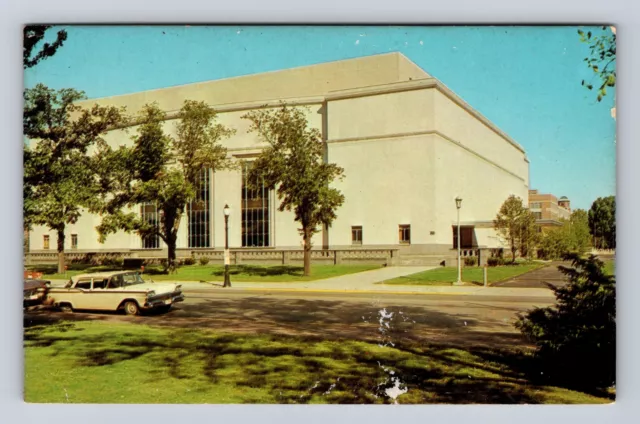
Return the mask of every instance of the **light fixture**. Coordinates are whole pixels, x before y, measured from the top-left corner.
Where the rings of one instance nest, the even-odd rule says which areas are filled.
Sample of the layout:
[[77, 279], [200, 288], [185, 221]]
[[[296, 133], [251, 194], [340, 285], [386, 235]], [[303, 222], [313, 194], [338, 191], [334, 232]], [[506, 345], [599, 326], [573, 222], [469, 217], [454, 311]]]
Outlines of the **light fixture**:
[[462, 198], [461, 199], [458, 195], [455, 200], [457, 209], [460, 209], [461, 208]]
[[225, 204], [223, 211], [225, 216], [228, 217], [230, 214], [230, 209], [228, 205], [229, 204]]

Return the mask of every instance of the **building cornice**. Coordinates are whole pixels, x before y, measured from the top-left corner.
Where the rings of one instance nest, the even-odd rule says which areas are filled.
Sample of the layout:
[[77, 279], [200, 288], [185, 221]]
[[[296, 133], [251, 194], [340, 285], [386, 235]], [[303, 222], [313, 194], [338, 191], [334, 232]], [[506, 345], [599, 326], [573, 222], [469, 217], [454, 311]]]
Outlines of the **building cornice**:
[[418, 131], [410, 132], [368, 136], [333, 139], [326, 140], [328, 144], [351, 142], [369, 141], [387, 139], [394, 139], [406, 137], [411, 137], [427, 135], [435, 135], [461, 148], [482, 160], [511, 175], [525, 183], [526, 183], [526, 179], [507, 169], [456, 140], [436, 130], [425, 130], [423, 131]]
[[[304, 106], [319, 105], [333, 101], [411, 91], [429, 89], [436, 89], [490, 129], [521, 152], [526, 153], [522, 146], [497, 127], [442, 83], [433, 77], [424, 79], [407, 81], [388, 84], [355, 88], [337, 91], [321, 96], [274, 99], [270, 100], [222, 104], [213, 106], [217, 113], [226, 113], [278, 107], [282, 105], [293, 106]], [[179, 110], [165, 111], [165, 120], [179, 119]], [[136, 126], [142, 122], [138, 119], [134, 119], [123, 125], [112, 129], [121, 129]], [[529, 162], [525, 155], [524, 161]]]
[[[407, 81], [388, 84], [356, 88], [331, 92], [325, 96], [327, 101], [335, 101], [402, 92], [435, 88], [444, 95], [473, 116], [498, 135], [523, 153], [526, 153], [523, 147], [470, 105], [441, 82], [434, 78], [426, 78], [424, 79]], [[524, 158], [528, 163], [528, 158]]]
[[[322, 105], [325, 101], [323, 96], [316, 96], [312, 97], [307, 97], [287, 98], [274, 100], [232, 103], [217, 105], [213, 107], [216, 113], [226, 113], [248, 111], [253, 110], [279, 107], [283, 105], [292, 106], [303, 106]], [[174, 120], [179, 118], [180, 110], [164, 111], [165, 115], [164, 121]], [[114, 127], [111, 129], [120, 129], [132, 127], [142, 123], [142, 119], [131, 119], [126, 124]]]

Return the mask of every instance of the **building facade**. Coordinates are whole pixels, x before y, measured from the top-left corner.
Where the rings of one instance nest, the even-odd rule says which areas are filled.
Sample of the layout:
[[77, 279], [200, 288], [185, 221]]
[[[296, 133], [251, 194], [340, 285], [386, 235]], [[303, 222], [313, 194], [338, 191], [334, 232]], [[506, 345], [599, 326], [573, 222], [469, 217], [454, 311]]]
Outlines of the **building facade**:
[[558, 198], [551, 194], [543, 194], [536, 190], [529, 190], [529, 210], [535, 215], [537, 224], [544, 230], [550, 228], [558, 227], [562, 225], [562, 220], [566, 220], [570, 219], [571, 213], [570, 200], [565, 196]]
[[[456, 196], [463, 198], [460, 211], [461, 246], [467, 248], [503, 246], [492, 224], [500, 205], [512, 194], [527, 200], [529, 195], [529, 163], [523, 148], [444, 85], [398, 52], [175, 87], [82, 102], [87, 106], [94, 104], [126, 106], [128, 113], [136, 113], [144, 104], [155, 102], [169, 114], [163, 128], [171, 135], [175, 130], [175, 116], [185, 99], [205, 101], [217, 110], [219, 123], [236, 130], [236, 134], [222, 141], [230, 156], [240, 161], [252, 161], [265, 145], [255, 133], [248, 133], [249, 122], [241, 116], [255, 108], [278, 108], [284, 102], [291, 106], [305, 108], [309, 124], [319, 129], [326, 144], [326, 160], [344, 168], [345, 180], [334, 183], [346, 198], [332, 226], [313, 236], [314, 249], [397, 248], [404, 254], [450, 255], [456, 245], [455, 232], [457, 221]], [[273, 190], [248, 190], [246, 166], [236, 171], [202, 170], [198, 192], [199, 201], [188, 206], [179, 231], [179, 255], [203, 249], [224, 248], [224, 205], [230, 206], [229, 239], [231, 249], [301, 249], [301, 239], [292, 212], [278, 212], [279, 201]], [[101, 218], [87, 213], [67, 229], [66, 250], [79, 252], [134, 251], [143, 256], [163, 253], [162, 240], [142, 239], [135, 234], [117, 233], [100, 245], [95, 229]], [[42, 227], [35, 227], [29, 237], [31, 252], [45, 252], [56, 247], [56, 234]], [[105, 138], [112, 145], [130, 145], [136, 127], [111, 131]], [[139, 206], [139, 212], [151, 221], [159, 219], [153, 204]]]

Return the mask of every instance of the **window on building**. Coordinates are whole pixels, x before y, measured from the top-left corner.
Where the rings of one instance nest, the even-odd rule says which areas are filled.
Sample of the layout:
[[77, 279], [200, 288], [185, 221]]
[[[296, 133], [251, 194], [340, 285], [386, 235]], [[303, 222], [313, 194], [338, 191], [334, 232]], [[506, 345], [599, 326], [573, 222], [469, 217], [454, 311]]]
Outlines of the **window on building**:
[[[141, 215], [142, 219], [153, 226], [158, 227], [159, 225], [159, 220], [157, 207], [155, 203], [144, 203], [141, 207]], [[156, 235], [150, 235], [142, 238], [142, 249], [150, 249], [159, 248], [159, 237]]]
[[270, 246], [270, 219], [271, 215], [270, 206], [270, 190], [265, 186], [263, 180], [250, 185], [249, 176], [250, 162], [246, 161], [242, 167], [242, 194], [241, 198], [242, 202], [241, 206], [242, 224], [241, 234], [243, 247], [266, 247]]
[[352, 237], [352, 244], [357, 245], [361, 245], [362, 243], [362, 226], [353, 226], [351, 227]]
[[537, 219], [542, 219], [542, 213], [540, 212], [533, 212], [534, 217]]
[[71, 237], [71, 248], [73, 249], [77, 249], [78, 247], [78, 238], [77, 234], [72, 234]]
[[411, 242], [411, 236], [410, 225], [399, 225], [399, 243], [404, 244], [410, 244]]
[[[477, 246], [477, 244], [474, 240], [474, 235], [475, 229], [471, 226], [460, 226], [461, 249], [466, 249], [473, 248]], [[453, 232], [453, 248], [456, 249], [458, 248], [458, 240], [457, 235], [458, 231], [457, 226], [454, 225], [452, 228]]]
[[210, 172], [208, 168], [202, 169], [196, 182], [196, 198], [187, 205], [188, 227], [188, 246], [191, 248], [201, 248], [210, 247], [210, 177], [209, 179]]
[[49, 235], [43, 235], [43, 249], [48, 250], [50, 247], [50, 239]]
[[535, 209], [540, 209], [541, 207], [541, 203], [539, 202], [534, 202], [530, 204], [530, 208]]

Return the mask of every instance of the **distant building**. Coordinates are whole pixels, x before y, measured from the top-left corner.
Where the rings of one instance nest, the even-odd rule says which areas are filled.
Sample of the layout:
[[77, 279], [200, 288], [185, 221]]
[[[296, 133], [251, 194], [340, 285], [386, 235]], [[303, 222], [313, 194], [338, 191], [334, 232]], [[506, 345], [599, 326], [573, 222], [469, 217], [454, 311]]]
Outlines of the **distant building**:
[[[138, 112], [145, 103], [155, 102], [168, 113], [164, 131], [174, 135], [176, 114], [185, 100], [205, 101], [217, 110], [220, 123], [237, 130], [236, 134], [222, 142], [231, 157], [251, 162], [266, 144], [254, 133], [248, 133], [249, 122], [240, 118], [249, 111], [259, 108], [277, 108], [282, 103], [307, 107], [309, 124], [320, 130], [327, 149], [326, 160], [345, 168], [345, 180], [334, 184], [347, 198], [332, 226], [316, 234], [313, 239], [314, 249], [340, 249], [395, 248], [402, 254], [450, 258], [456, 246], [456, 197], [461, 196], [461, 246], [466, 249], [504, 247], [493, 226], [493, 220], [502, 203], [512, 194], [527, 199], [529, 184], [529, 162], [522, 147], [443, 84], [401, 54], [390, 53], [277, 71], [173, 87], [81, 102], [82, 106], [101, 105], [126, 106], [129, 113]], [[301, 238], [292, 212], [278, 210], [279, 201], [273, 190], [248, 190], [246, 167], [239, 170], [213, 172], [208, 169], [202, 169], [200, 201], [188, 206], [178, 233], [178, 256], [185, 256], [206, 249], [224, 248], [224, 204], [231, 206], [229, 241], [231, 249], [301, 249]], [[119, 232], [100, 244], [95, 228], [100, 222], [100, 217], [86, 213], [75, 224], [67, 226], [66, 249], [72, 252], [136, 252], [138, 256], [163, 255], [164, 245], [158, 238], [141, 239], [138, 235]], [[28, 241], [31, 253], [51, 252], [56, 247], [56, 233], [35, 225]], [[135, 127], [127, 130], [113, 130], [105, 138], [112, 146], [131, 145]], [[154, 204], [145, 204], [135, 210], [152, 222], [158, 221]]]
[[571, 213], [570, 200], [565, 196], [558, 198], [551, 194], [542, 194], [535, 190], [529, 190], [529, 208], [536, 218], [536, 221], [543, 230], [549, 228], [558, 227], [562, 225], [562, 219], [570, 219]]

